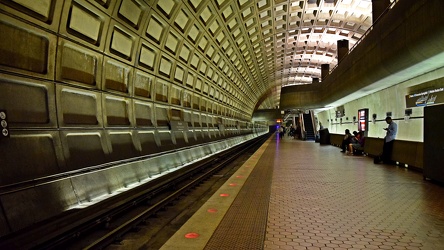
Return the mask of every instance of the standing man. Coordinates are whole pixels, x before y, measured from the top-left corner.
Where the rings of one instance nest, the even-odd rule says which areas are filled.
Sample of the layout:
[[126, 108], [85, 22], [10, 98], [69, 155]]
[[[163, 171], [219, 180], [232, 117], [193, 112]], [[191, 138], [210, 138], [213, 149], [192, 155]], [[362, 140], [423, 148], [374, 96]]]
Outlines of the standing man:
[[282, 126], [280, 126], [278, 130], [279, 138], [280, 139], [282, 139], [284, 132], [284, 130]]
[[385, 163], [392, 163], [391, 159], [391, 155], [393, 147], [393, 144], [396, 137], [397, 131], [397, 125], [396, 123], [392, 121], [391, 117], [386, 117], [385, 121], [388, 125], [388, 127], [383, 129], [386, 130], [386, 135], [384, 139], [383, 151], [381, 157], [380, 161], [381, 160]]

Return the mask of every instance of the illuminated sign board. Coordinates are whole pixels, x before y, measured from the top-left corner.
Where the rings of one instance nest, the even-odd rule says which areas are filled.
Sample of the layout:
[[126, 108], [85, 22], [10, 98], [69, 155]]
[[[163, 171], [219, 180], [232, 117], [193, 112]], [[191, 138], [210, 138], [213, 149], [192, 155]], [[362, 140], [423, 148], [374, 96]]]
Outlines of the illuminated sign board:
[[368, 131], [368, 116], [369, 110], [367, 109], [361, 109], [359, 110], [358, 111], [358, 131], [364, 131], [364, 132]]
[[418, 107], [430, 105], [442, 103], [444, 103], [444, 88], [437, 88], [435, 89], [426, 91], [419, 93], [412, 94], [406, 95], [406, 107], [409, 108], [414, 107]]

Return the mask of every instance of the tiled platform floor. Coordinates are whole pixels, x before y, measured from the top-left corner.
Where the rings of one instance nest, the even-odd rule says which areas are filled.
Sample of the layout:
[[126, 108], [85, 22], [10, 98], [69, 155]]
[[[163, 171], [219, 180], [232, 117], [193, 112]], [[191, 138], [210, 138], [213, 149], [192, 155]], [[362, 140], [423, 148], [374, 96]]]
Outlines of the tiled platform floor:
[[[444, 249], [444, 186], [422, 180], [422, 174], [402, 167], [385, 165], [374, 165], [372, 158], [361, 156], [348, 156], [339, 152], [339, 148], [327, 145], [285, 138], [281, 140], [271, 137], [268, 145], [257, 162], [255, 168], [273, 162], [273, 175], [264, 178], [272, 178], [268, 212], [268, 218], [263, 218], [266, 222], [266, 233], [260, 245], [265, 249], [395, 249], [428, 249], [433, 250]], [[238, 232], [237, 228], [245, 226], [246, 221], [239, 220], [232, 226], [232, 235], [224, 235], [226, 242]], [[255, 243], [249, 248], [232, 241], [228, 249], [259, 249]]]

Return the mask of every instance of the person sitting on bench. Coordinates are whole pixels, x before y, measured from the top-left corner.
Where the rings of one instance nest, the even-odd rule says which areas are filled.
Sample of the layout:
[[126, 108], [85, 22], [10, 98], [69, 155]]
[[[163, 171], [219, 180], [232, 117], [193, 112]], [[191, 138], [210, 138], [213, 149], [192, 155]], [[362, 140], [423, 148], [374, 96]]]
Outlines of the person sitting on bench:
[[364, 133], [363, 131], [359, 131], [355, 137], [356, 138], [356, 142], [350, 143], [349, 146], [349, 154], [356, 155], [360, 155], [364, 149], [365, 139]]
[[345, 133], [341, 146], [342, 151], [340, 152], [346, 152], [348, 148], [348, 146], [351, 142], [351, 140], [353, 136], [350, 132], [350, 131], [351, 130], [347, 129], [346, 128]]

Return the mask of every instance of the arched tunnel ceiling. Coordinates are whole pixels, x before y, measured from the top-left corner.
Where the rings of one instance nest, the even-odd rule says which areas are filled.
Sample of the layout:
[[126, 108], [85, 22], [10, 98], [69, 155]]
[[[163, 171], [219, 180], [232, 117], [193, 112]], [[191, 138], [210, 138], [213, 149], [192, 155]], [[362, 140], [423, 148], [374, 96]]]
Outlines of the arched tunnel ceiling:
[[[321, 64], [329, 64], [331, 70], [337, 63], [337, 41], [345, 39], [349, 41], [349, 47], [353, 46], [372, 25], [372, 0], [126, 0], [88, 0], [79, 5], [91, 6], [91, 13], [75, 7], [72, 11], [84, 14], [87, 18], [96, 17], [106, 25], [86, 27], [90, 21], [94, 25], [95, 18], [73, 24], [73, 36], [83, 42], [91, 38], [98, 39], [106, 35], [116, 48], [111, 48], [109, 54], [115, 49], [119, 59], [123, 58], [136, 64], [145, 65], [143, 69], [156, 74], [162, 79], [177, 82], [195, 90], [196, 104], [202, 99], [201, 106], [205, 107], [207, 99], [213, 101], [213, 108], [220, 104], [225, 110], [225, 114], [235, 114], [246, 119], [257, 109], [267, 109], [279, 107], [281, 87], [291, 85], [310, 84], [313, 78], [321, 78]], [[16, 1], [6, 1], [7, 5], [18, 8], [29, 7], [32, 13], [45, 13], [49, 6]], [[112, 36], [111, 27], [109, 35], [100, 28], [108, 29], [109, 20], [113, 20], [109, 26], [114, 27], [115, 20], [121, 26], [127, 28], [117, 29], [120, 35]], [[133, 62], [134, 45], [128, 47], [125, 43], [138, 43], [140, 62]], [[156, 90], [166, 95], [165, 84], [159, 84]], [[171, 88], [172, 95], [178, 96], [181, 88]], [[187, 100], [191, 98], [190, 92], [185, 92]], [[98, 44], [101, 51], [104, 42]], [[120, 31], [129, 28], [128, 33]], [[60, 1], [57, 6], [64, 6]], [[74, 0], [74, 6], [78, 5]]]
[[[225, 0], [207, 1], [190, 0], [191, 6], [199, 13], [201, 21], [208, 26], [210, 34], [214, 34], [215, 41], [221, 42], [227, 31], [231, 36], [230, 45], [221, 44], [225, 54], [231, 61], [241, 77], [240, 91], [249, 99], [257, 109], [265, 109], [276, 108], [279, 104], [280, 91], [283, 86], [299, 84], [310, 84], [313, 78], [321, 78], [321, 64], [329, 64], [331, 70], [337, 63], [337, 41], [344, 39], [349, 40], [349, 47], [353, 46], [372, 24], [372, 0], [259, 0], [255, 1], [247, 0]], [[219, 30], [222, 25], [225, 29]], [[236, 60], [240, 56], [242, 60]]]
[[[321, 64], [329, 64], [331, 70], [337, 63], [337, 40], [348, 39], [350, 48], [356, 43], [372, 24], [372, 5], [371, 0], [323, 0], [293, 1], [276, 1], [266, 10], [258, 10], [259, 17], [265, 16], [264, 12], [271, 14], [259, 25], [263, 38], [264, 51], [268, 58], [266, 67], [270, 72], [267, 84], [272, 93], [259, 105], [259, 109], [266, 109], [278, 107], [281, 87], [290, 85], [311, 84], [313, 78], [321, 78]], [[274, 51], [270, 50], [274, 44]]]

